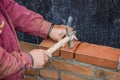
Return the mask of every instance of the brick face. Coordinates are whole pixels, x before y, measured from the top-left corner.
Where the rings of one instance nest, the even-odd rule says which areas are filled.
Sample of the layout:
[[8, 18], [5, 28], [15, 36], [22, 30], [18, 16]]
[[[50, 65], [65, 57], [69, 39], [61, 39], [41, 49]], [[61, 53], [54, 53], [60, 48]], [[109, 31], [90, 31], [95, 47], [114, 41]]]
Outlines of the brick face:
[[96, 72], [96, 77], [106, 80], [120, 80], [120, 73], [118, 72], [107, 71], [105, 70], [97, 69]]
[[76, 76], [71, 74], [65, 73], [61, 73], [61, 79], [64, 80], [88, 80], [88, 79], [80, 77], [81, 76]]
[[49, 67], [51, 66], [51, 64], [49, 60], [44, 66]]
[[41, 79], [34, 78], [32, 77], [28, 77], [27, 79], [27, 77], [22, 80], [43, 80]]
[[58, 79], [58, 75], [57, 71], [50, 70], [46, 69], [41, 69], [40, 72], [40, 76], [50, 78], [59, 80]]
[[75, 55], [75, 59], [81, 62], [83, 62], [96, 65], [110, 68], [117, 68], [118, 63], [118, 59], [120, 55], [120, 49], [117, 49], [109, 47], [104, 46], [100, 46], [93, 44], [85, 43], [81, 43], [77, 50], [76, 49]]
[[[48, 49], [52, 46], [55, 45], [56, 42], [50, 39], [44, 39], [40, 44], [39, 46], [41, 50], [42, 49], [47, 50]], [[54, 52], [53, 55], [54, 57], [55, 55], [55, 57], [60, 55], [60, 54], [59, 50], [58, 50]]]
[[57, 69], [68, 71], [79, 74], [85, 74], [83, 75], [93, 76], [93, 69], [89, 67], [86, 67], [75, 64], [69, 64], [62, 61], [56, 60], [54, 60], [53, 63], [54, 63], [54, 67]]
[[26, 70], [24, 73], [24, 74], [31, 75], [35, 76], [36, 75], [36, 71], [33, 69], [29, 69], [31, 70]]
[[67, 43], [66, 46], [60, 49], [61, 54], [61, 58], [68, 59], [69, 60], [74, 59], [75, 53], [74, 53], [76, 49], [80, 43], [79, 41], [74, 41], [74, 45], [71, 49], [68, 45]]
[[25, 42], [20, 42], [21, 51], [28, 52], [34, 49], [39, 49], [39, 45], [29, 43]]

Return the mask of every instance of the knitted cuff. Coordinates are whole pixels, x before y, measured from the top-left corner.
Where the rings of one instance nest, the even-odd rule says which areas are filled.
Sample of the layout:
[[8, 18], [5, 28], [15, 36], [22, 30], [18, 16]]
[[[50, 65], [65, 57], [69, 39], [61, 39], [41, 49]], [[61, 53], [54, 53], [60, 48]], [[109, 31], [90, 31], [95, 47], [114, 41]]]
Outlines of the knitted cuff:
[[51, 24], [48, 34], [48, 38], [50, 34], [50, 33], [52, 30], [54, 26], [54, 24]]

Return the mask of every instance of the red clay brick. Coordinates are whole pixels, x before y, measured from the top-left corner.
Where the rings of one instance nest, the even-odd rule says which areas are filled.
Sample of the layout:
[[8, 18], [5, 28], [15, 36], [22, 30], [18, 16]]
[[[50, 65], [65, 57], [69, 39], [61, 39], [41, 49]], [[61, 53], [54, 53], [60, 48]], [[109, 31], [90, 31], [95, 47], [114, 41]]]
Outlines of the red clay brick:
[[[45, 50], [49, 49], [49, 48], [57, 43], [57, 42], [54, 41], [50, 39], [45, 39], [40, 43], [39, 47], [40, 45], [40, 49], [45, 49]], [[59, 50], [58, 50], [54, 52], [53, 55], [54, 56], [59, 56], [60, 54]]]
[[88, 79], [80, 77], [81, 76], [77, 76], [65, 73], [62, 72], [61, 75], [62, 80], [88, 80]]
[[58, 80], [58, 75], [57, 71], [49, 70], [45, 69], [41, 69], [40, 72], [40, 76], [48, 78], [57, 79]]
[[71, 72], [79, 74], [85, 74], [83, 75], [93, 76], [93, 69], [92, 68], [79, 65], [75, 64], [69, 64], [65, 62], [58, 60], [53, 60], [53, 64], [56, 69], [58, 69]]
[[120, 73], [118, 72], [107, 71], [99, 69], [97, 69], [96, 73], [96, 77], [99, 78], [106, 80], [120, 80]]
[[22, 80], [41, 80], [43, 79], [31, 78], [25, 78]]
[[80, 42], [78, 41], [74, 41], [74, 45], [71, 49], [68, 45], [67, 43], [66, 46], [60, 49], [61, 54], [61, 58], [68, 59], [69, 60], [74, 59], [75, 53], [74, 53]]
[[51, 65], [50, 61], [46, 61], [48, 62], [43, 66], [50, 67]]
[[118, 59], [120, 55], [120, 49], [116, 49], [111, 47], [103, 46], [93, 44], [85, 43], [81, 43], [75, 53], [75, 59], [81, 62], [83, 62], [96, 65], [105, 67], [110, 68], [117, 68], [118, 63]]
[[31, 70], [26, 70], [24, 73], [24, 74], [31, 75], [35, 76], [36, 75], [36, 71], [33, 69], [29, 69]]
[[39, 49], [39, 45], [34, 44], [25, 42], [20, 42], [21, 51], [28, 52], [34, 49]]

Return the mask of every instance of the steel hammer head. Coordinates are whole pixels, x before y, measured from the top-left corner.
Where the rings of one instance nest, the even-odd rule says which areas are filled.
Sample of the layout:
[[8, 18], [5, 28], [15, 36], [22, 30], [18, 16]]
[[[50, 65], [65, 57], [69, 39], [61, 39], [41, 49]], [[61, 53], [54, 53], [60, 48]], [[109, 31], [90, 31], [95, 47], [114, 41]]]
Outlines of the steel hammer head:
[[66, 36], [70, 37], [69, 38], [68, 46], [71, 48], [72, 48], [74, 44], [73, 40], [76, 39], [77, 39], [76, 36], [76, 31], [72, 31], [69, 27], [66, 27]]

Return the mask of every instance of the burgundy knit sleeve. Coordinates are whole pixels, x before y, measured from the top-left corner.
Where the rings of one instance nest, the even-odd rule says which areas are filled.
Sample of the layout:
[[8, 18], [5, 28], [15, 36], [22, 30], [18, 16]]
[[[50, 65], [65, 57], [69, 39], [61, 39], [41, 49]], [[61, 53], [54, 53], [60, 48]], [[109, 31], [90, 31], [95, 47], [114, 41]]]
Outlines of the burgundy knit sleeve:
[[[16, 29], [17, 29], [24, 32], [28, 33], [32, 35], [41, 37], [46, 38], [48, 34], [51, 24], [51, 23], [45, 20], [44, 19], [41, 15], [34, 12], [30, 10], [29, 10], [26, 8], [20, 5], [16, 2], [13, 0], [3, 0], [4, 2], [5, 5], [4, 6], [8, 13]], [[6, 1], [7, 4], [5, 4]]]
[[27, 68], [31, 68], [32, 66], [32, 60], [30, 56], [26, 53], [23, 52], [19, 53], [15, 52], [11, 53], [6, 52], [6, 50], [1, 47], [0, 48], [0, 79], [4, 77], [8, 76], [19, 71], [20, 70], [24, 67]]

